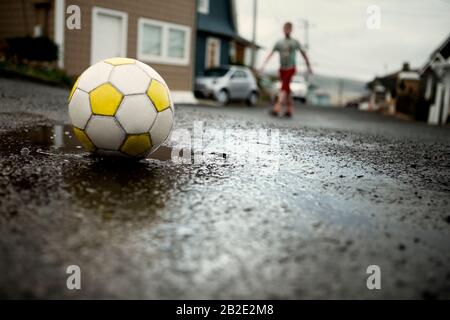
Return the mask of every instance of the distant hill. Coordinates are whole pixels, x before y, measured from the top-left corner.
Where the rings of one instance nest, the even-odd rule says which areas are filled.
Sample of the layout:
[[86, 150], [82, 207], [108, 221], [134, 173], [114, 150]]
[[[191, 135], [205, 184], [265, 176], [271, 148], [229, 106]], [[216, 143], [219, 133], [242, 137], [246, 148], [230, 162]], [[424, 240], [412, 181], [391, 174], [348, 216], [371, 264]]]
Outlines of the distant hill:
[[358, 80], [353, 79], [330, 76], [322, 75], [314, 75], [310, 77], [310, 83], [317, 87], [317, 91], [318, 90], [326, 92], [330, 94], [332, 104], [339, 104], [339, 92], [342, 91], [342, 99], [344, 104], [349, 100], [359, 97], [368, 93], [366, 86], [366, 82]]

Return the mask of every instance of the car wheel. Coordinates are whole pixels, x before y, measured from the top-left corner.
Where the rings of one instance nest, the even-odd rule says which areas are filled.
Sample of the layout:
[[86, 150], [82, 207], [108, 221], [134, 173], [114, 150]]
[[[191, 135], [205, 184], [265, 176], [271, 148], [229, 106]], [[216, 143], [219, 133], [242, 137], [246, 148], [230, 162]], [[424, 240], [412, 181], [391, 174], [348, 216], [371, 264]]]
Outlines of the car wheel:
[[217, 101], [222, 105], [227, 105], [229, 103], [230, 97], [228, 91], [224, 89], [222, 89], [217, 95]]
[[253, 91], [253, 92], [250, 93], [249, 98], [248, 96], [246, 103], [247, 101], [247, 105], [252, 106], [256, 105], [258, 102], [258, 97], [259, 99], [258, 93]]

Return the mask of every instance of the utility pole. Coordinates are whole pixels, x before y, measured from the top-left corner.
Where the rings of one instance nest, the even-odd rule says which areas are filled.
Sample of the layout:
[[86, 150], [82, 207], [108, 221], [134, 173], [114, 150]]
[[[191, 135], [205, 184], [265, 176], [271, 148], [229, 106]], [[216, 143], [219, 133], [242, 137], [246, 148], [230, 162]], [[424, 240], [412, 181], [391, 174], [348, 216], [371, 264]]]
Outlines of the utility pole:
[[341, 108], [343, 105], [343, 90], [344, 84], [343, 79], [338, 79], [338, 104]]
[[309, 46], [309, 29], [311, 25], [310, 24], [309, 20], [302, 18], [299, 19], [299, 20], [303, 27], [304, 31], [304, 42], [303, 47], [306, 52], [308, 52]]
[[[300, 24], [304, 25], [303, 26], [304, 32], [304, 39], [303, 48], [305, 52], [308, 56], [309, 58], [309, 29], [311, 25], [310, 24], [309, 20], [303, 18], [299, 18]], [[305, 73], [305, 77], [306, 81], [309, 81], [309, 75], [306, 71]]]
[[256, 36], [257, 16], [257, 0], [253, 0], [253, 24], [252, 35], [251, 62], [251, 66], [253, 70], [255, 68], [256, 60]]
[[303, 20], [304, 24], [304, 28], [305, 32], [304, 39], [305, 43], [304, 48], [305, 46], [305, 50], [308, 54], [309, 44], [309, 21], [305, 19]]

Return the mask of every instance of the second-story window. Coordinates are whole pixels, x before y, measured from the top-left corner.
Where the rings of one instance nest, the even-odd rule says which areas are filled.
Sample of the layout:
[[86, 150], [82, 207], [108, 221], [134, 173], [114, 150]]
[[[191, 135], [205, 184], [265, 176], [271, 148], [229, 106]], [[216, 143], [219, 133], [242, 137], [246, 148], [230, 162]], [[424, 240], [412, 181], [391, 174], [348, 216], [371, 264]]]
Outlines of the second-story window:
[[197, 0], [197, 11], [202, 14], [209, 14], [209, 0]]

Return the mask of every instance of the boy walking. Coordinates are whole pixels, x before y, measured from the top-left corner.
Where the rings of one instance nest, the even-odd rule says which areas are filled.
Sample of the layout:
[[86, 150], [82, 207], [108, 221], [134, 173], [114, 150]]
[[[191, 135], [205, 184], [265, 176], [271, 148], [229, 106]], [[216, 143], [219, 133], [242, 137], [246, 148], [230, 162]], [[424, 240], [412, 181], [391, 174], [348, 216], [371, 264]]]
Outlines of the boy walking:
[[271, 111], [271, 115], [277, 116], [280, 113], [282, 104], [286, 103], [286, 111], [284, 115], [287, 117], [291, 117], [294, 110], [294, 105], [290, 90], [290, 84], [296, 72], [296, 53], [298, 49], [305, 60], [308, 71], [312, 75], [312, 70], [307, 56], [300, 44], [296, 39], [292, 39], [291, 35], [293, 27], [292, 23], [286, 22], [283, 27], [283, 30], [285, 37], [277, 42], [272, 50], [265, 60], [260, 70], [261, 73], [275, 52], [279, 52], [280, 60], [279, 76], [281, 84], [281, 88], [278, 96], [278, 100]]

